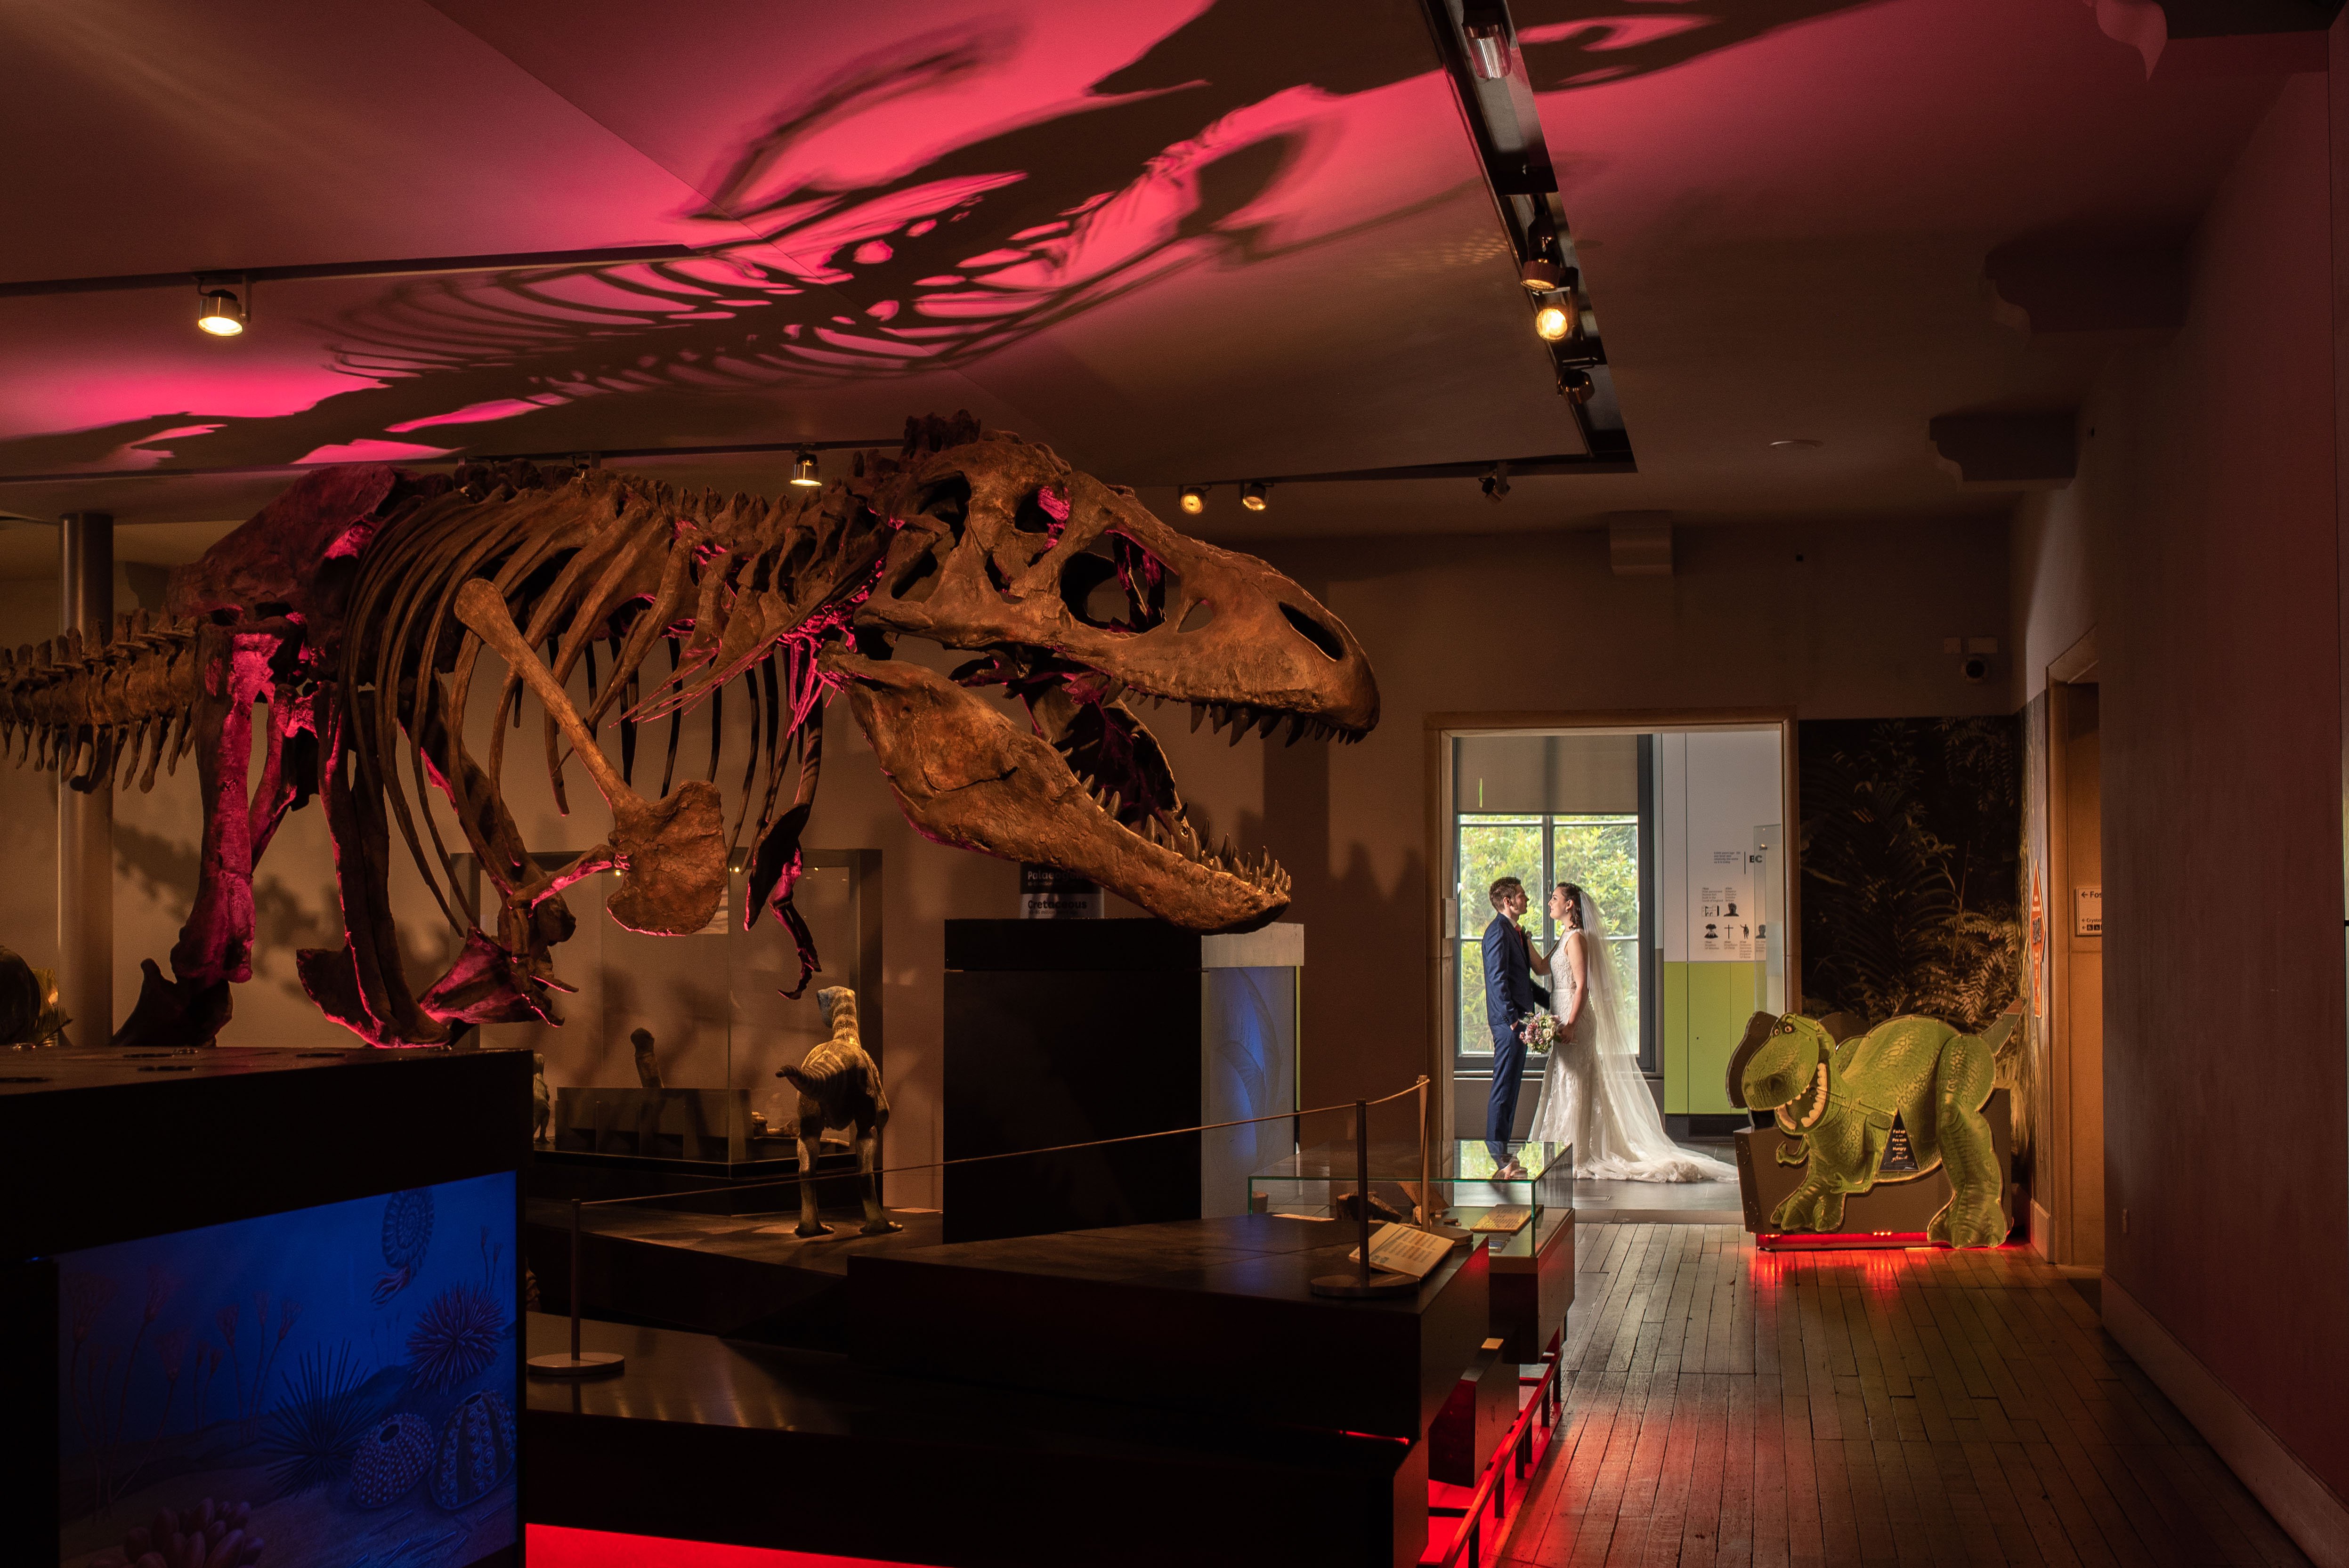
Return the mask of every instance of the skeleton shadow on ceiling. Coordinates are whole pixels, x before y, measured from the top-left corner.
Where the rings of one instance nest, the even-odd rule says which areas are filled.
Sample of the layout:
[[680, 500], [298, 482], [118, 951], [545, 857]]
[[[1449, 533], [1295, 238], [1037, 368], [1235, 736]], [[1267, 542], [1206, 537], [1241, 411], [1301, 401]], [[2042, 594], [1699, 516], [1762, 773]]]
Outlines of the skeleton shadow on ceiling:
[[[781, 110], [703, 182], [710, 199], [691, 216], [744, 235], [689, 262], [455, 276], [408, 283], [318, 328], [355, 387], [283, 416], [240, 417], [185, 411], [0, 442], [0, 471], [39, 472], [163, 459], [196, 467], [290, 462], [351, 442], [398, 440], [421, 450], [558, 451], [589, 446], [573, 407], [623, 397], [634, 421], [755, 439], [772, 431], [772, 391], [968, 366], [1024, 338], [1193, 267], [1237, 268], [1369, 232], [1451, 198], [1453, 191], [1404, 192], [1386, 210], [1350, 218], [1294, 210], [1333, 135], [1330, 105], [1424, 75], [1426, 52], [1415, 47], [1333, 47], [1328, 15], [1309, 7], [1264, 9], [1225, 0], [1176, 28], [1061, 112], [933, 152], [892, 180], [843, 190], [823, 183], [811, 147], [853, 116], [980, 81], [1019, 41], [994, 22], [930, 34], [871, 53]], [[1699, 15], [1659, 0], [1521, 0], [1518, 17], [1537, 90], [1571, 89], [1651, 73], [1868, 0], [1734, 0]]]
[[1798, 24], [1885, 3], [1881, 0], [1717, 0], [1709, 5], [1681, 0], [1512, 0], [1512, 16], [1517, 26], [1531, 86], [1537, 94], [1597, 87], [1664, 71]]

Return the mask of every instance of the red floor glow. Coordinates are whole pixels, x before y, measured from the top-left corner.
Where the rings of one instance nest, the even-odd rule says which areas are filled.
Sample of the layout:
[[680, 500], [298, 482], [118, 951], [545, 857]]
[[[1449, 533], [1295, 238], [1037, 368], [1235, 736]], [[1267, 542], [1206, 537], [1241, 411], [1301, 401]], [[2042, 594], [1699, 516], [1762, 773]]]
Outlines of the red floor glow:
[[526, 1554], [533, 1568], [925, 1568], [916, 1564], [639, 1536], [534, 1524], [527, 1525]]
[[1754, 1568], [1861, 1568], [1879, 1564], [2287, 1568], [2308, 1561], [2102, 1326], [2095, 1299], [2027, 1248], [1763, 1251], [1737, 1226], [1611, 1223], [1581, 1228], [1567, 1346], [1567, 1420], [1502, 1553], [1487, 1555], [1484, 1568], [1612, 1568], [1619, 1563]]

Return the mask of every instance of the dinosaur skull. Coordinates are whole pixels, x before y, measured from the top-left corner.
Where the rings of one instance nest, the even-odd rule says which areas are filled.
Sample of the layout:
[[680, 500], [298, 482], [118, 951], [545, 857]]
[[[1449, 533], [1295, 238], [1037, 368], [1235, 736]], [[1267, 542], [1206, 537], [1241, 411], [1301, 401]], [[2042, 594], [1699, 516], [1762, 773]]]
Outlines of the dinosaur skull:
[[[1237, 738], [1252, 730], [1358, 740], [1377, 722], [1378, 695], [1366, 656], [1346, 626], [1296, 583], [1259, 561], [1182, 536], [1123, 490], [1071, 469], [1045, 448], [993, 434], [926, 456], [882, 480], [870, 503], [899, 525], [875, 588], [855, 617], [864, 654], [898, 634], [984, 654], [952, 677], [841, 651], [826, 655], [914, 826], [936, 841], [1078, 872], [1176, 923], [1200, 931], [1248, 929], [1286, 908], [1288, 875], [1269, 861], [1202, 844], [1185, 816], [1171, 769], [1128, 696], [1184, 703]], [[972, 688], [997, 686], [1027, 705], [1024, 726]]]

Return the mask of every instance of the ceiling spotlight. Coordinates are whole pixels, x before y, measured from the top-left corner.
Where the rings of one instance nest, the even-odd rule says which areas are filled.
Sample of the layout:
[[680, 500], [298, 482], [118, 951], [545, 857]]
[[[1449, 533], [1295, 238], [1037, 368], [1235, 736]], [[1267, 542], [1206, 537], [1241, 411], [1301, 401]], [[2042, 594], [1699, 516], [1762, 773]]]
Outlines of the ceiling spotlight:
[[1587, 404], [1595, 391], [1595, 384], [1588, 372], [1579, 368], [1571, 368], [1564, 373], [1560, 380], [1561, 390], [1569, 400], [1578, 405]]
[[1545, 256], [1535, 256], [1525, 263], [1521, 270], [1521, 281], [1527, 290], [1537, 294], [1554, 292], [1559, 288], [1559, 273], [1556, 263]]
[[1574, 331], [1576, 314], [1571, 295], [1561, 292], [1549, 294], [1536, 312], [1535, 331], [1544, 341], [1557, 342], [1568, 337]]
[[1244, 508], [1255, 511], [1266, 511], [1268, 504], [1268, 485], [1258, 481], [1249, 481], [1240, 485], [1240, 500]]
[[802, 449], [796, 456], [789, 482], [794, 486], [804, 488], [819, 488], [822, 484], [818, 457], [812, 449]]
[[1507, 496], [1511, 488], [1508, 480], [1508, 465], [1505, 462], [1495, 464], [1480, 480], [1480, 489], [1488, 500], [1498, 503]]
[[1498, 81], [1510, 75], [1511, 62], [1505, 26], [1497, 21], [1479, 19], [1464, 22], [1463, 29], [1468, 64], [1472, 74], [1477, 80]]
[[1197, 485], [1182, 486], [1179, 500], [1180, 511], [1188, 515], [1198, 515], [1204, 511], [1206, 505], [1207, 487]]
[[202, 293], [202, 307], [197, 324], [202, 330], [215, 336], [227, 337], [239, 335], [245, 330], [246, 317], [244, 309], [236, 294], [225, 289]]

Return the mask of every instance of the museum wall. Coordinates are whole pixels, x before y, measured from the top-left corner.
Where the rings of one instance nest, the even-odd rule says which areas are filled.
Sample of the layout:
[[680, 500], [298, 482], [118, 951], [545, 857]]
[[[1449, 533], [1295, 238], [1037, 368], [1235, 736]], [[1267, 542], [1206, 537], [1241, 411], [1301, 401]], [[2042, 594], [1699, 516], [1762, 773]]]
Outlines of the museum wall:
[[1791, 707], [1803, 717], [2001, 714], [2010, 704], [2003, 687], [1969, 685], [1941, 646], [1944, 635], [2005, 635], [2007, 568], [2003, 519], [1932, 522], [1855, 521], [1677, 527], [1671, 577], [1615, 577], [1604, 531], [1426, 541], [1387, 539], [1267, 544], [1261, 552], [1323, 598], [1361, 638], [1379, 674], [1383, 714], [1378, 730], [1356, 748], [1271, 749], [1203, 793], [1213, 810], [1237, 813], [1237, 837], [1260, 836], [1297, 877], [1293, 914], [1309, 928], [1303, 1059], [1306, 1098], [1314, 1103], [1387, 1090], [1423, 1070], [1437, 987], [1430, 921], [1429, 716], [1466, 711], [1541, 713]]
[[[2065, 493], [2028, 500], [2016, 528], [2017, 624], [2036, 669], [2075, 637], [2093, 597], [2102, 703], [2106, 1321], [2135, 1305], [2337, 1495], [2349, 1495], [2349, 1364], [2339, 1352], [2338, 1325], [2349, 1319], [2349, 1082], [2344, 1082], [2339, 621], [2334, 417], [2326, 77], [2292, 77], [2204, 218], [2193, 250], [2191, 300], [2183, 326], [2166, 346], [2116, 356], [2083, 411], [2080, 474]], [[2243, 1456], [2228, 1459], [2277, 1507]], [[2095, 590], [2082, 591], [2083, 542]], [[2129, 1344], [2150, 1365], [2160, 1347]]]
[[[1806, 717], [1987, 713], [2003, 706], [2004, 691], [1962, 682], [1943, 635], [2003, 635], [2008, 573], [2002, 521], [1856, 521], [1680, 528], [1671, 578], [1614, 577], [1603, 531], [1446, 540], [1320, 541], [1266, 546], [1261, 551], [1327, 599], [1365, 642], [1381, 680], [1381, 727], [1356, 748], [1229, 742], [1170, 707], [1154, 715], [1185, 796], [1209, 834], [1270, 847], [1298, 880], [1293, 918], [1307, 925], [1304, 1077], [1309, 1103], [1389, 1090], [1423, 1070], [1433, 996], [1424, 785], [1427, 714], [1474, 709], [1534, 711], [1795, 706]], [[938, 1158], [943, 920], [1016, 912], [1015, 868], [922, 841], [905, 823], [845, 711], [832, 712], [823, 785], [806, 837], [811, 848], [880, 850], [891, 1164]], [[257, 1044], [341, 1039], [302, 997], [292, 971], [295, 947], [334, 943], [332, 862], [319, 812], [290, 816], [255, 877], [260, 950], [254, 980], [237, 994], [237, 1037]], [[140, 958], [164, 958], [191, 898], [201, 822], [191, 762], [149, 794], [118, 797], [116, 995], [118, 1020], [137, 998]], [[54, 955], [54, 782], [47, 775], [0, 769], [0, 828], [28, 873], [1, 937], [44, 963]], [[533, 848], [577, 849], [603, 836], [601, 810], [573, 779], [574, 819], [556, 813], [531, 738], [509, 763], [507, 798]], [[416, 984], [438, 975], [449, 945], [446, 927], [403, 853], [394, 854], [395, 907]], [[0, 584], [0, 639], [24, 643], [54, 630], [55, 586], [37, 582]], [[891, 1201], [916, 1206], [936, 1201], [929, 1172], [892, 1179]], [[707, 731], [698, 717], [687, 721], [680, 757], [707, 758]], [[946, 656], [915, 645], [900, 655], [946, 665]], [[477, 747], [486, 741], [484, 706], [471, 719]]]
[[[2087, 488], [2076, 482], [2065, 489], [2028, 493], [2015, 510], [2010, 549], [2015, 606], [2014, 634], [2008, 672], [2013, 685], [2015, 707], [2021, 708], [2045, 690], [2048, 663], [2073, 646], [2096, 625], [2088, 526], [2082, 509]], [[2080, 423], [2083, 465], [2091, 464], [2102, 454], [2089, 443], [2103, 438], [2090, 435], [2090, 424]]]

